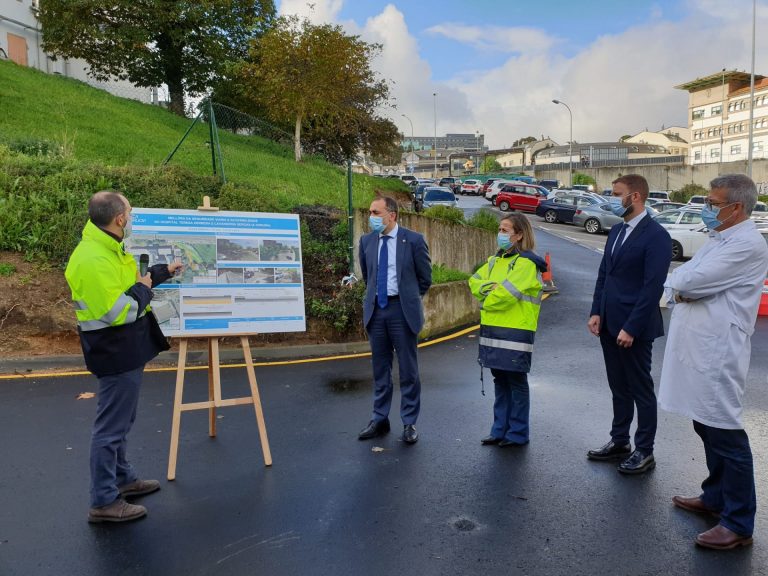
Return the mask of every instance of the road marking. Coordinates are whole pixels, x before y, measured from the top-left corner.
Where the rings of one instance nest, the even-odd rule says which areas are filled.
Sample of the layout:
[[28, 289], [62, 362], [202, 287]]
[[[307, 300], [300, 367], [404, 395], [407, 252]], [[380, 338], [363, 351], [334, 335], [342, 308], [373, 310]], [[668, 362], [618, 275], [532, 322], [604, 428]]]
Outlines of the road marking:
[[[293, 365], [370, 357], [372, 352], [359, 353], [313, 358], [264, 362], [253, 362], [254, 367]], [[91, 375], [88, 371], [65, 372], [49, 372], [7, 375], [0, 375], [0, 381], [5, 380], [83, 376]], [[423, 348], [454, 339], [478, 330], [481, 326], [477, 324], [442, 337], [418, 343], [418, 348]], [[167, 372], [174, 372], [178, 369], [175, 365], [166, 367], [148, 368], [144, 371], [150, 373]], [[245, 368], [245, 362], [235, 364], [221, 364], [221, 368]], [[186, 366], [185, 370], [208, 370], [208, 365]], [[542, 300], [547, 299], [551, 294], [543, 294]]]

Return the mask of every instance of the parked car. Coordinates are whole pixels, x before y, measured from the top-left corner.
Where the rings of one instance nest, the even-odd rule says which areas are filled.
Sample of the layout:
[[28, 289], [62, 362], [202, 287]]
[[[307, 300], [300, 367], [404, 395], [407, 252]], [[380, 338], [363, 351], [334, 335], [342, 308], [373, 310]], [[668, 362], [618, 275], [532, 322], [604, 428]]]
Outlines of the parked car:
[[496, 182], [500, 180], [505, 180], [502, 178], [489, 178], [485, 180], [485, 181], [482, 185], [480, 192], [483, 196], [485, 196], [487, 192], [494, 182]]
[[753, 210], [753, 215], [757, 214], [761, 217], [765, 216], [768, 211], [768, 205], [766, 205], [766, 203], [759, 201], [758, 200]]
[[573, 184], [572, 187], [573, 190], [577, 190], [587, 192], [594, 192], [594, 186], [590, 184]]
[[420, 184], [413, 187], [412, 198], [412, 204], [414, 212], [420, 212], [423, 208], [423, 202], [424, 192], [427, 188], [432, 186], [432, 184]]
[[536, 209], [536, 214], [542, 217], [549, 223], [563, 222], [564, 223], [572, 223], [574, 214], [578, 208], [605, 203], [602, 199], [593, 195], [571, 193], [571, 194], [562, 195], [548, 198], [542, 201]]
[[399, 176], [404, 183], [409, 184], [412, 182], [417, 180], [415, 176], [408, 174], [407, 174]]
[[462, 182], [460, 178], [454, 177], [444, 177], [439, 180], [438, 186], [443, 187], [447, 187], [451, 189], [455, 193], [460, 193]]
[[663, 212], [671, 210], [675, 210], [687, 206], [681, 203], [675, 202], [664, 201], [660, 201], [653, 204], [654, 209], [659, 212]]
[[492, 183], [489, 187], [484, 186], [482, 190], [485, 190], [484, 195], [485, 198], [495, 205], [495, 199], [498, 194], [499, 190], [505, 185], [511, 182], [507, 180], [501, 179], [493, 179]]
[[[591, 234], [595, 234], [609, 231], [612, 226], [618, 223], [623, 222], [623, 218], [614, 215], [611, 210], [611, 206], [614, 202], [618, 202], [620, 198], [616, 198], [610, 201], [595, 205], [581, 207], [577, 209], [573, 217], [573, 223], [579, 226], [583, 226], [586, 231]], [[652, 218], [658, 214], [653, 208], [647, 206], [646, 211]]]
[[652, 199], [664, 200], [666, 201], [670, 200], [669, 193], [665, 191], [660, 191], [650, 190], [647, 198]]
[[423, 203], [423, 208], [426, 209], [440, 205], [454, 208], [458, 208], [458, 201], [454, 193], [448, 187], [436, 187], [427, 187], [424, 192]]
[[537, 186], [529, 185], [521, 183], [508, 183], [501, 187], [497, 196], [495, 204], [501, 211], [518, 210], [529, 212], [535, 212], [538, 206], [546, 197], [546, 190]]
[[561, 184], [559, 180], [555, 179], [543, 179], [538, 182], [539, 185], [544, 187], [551, 191], [551, 190], [560, 188]]
[[672, 240], [672, 260], [681, 260], [692, 257], [709, 239], [708, 229], [704, 224], [691, 228], [681, 228], [669, 230], [669, 233]]
[[538, 180], [535, 177], [522, 174], [509, 174], [505, 179], [510, 181], [523, 182], [527, 184], [538, 184]]
[[686, 206], [677, 210], [670, 210], [659, 213], [655, 218], [656, 221], [669, 231], [675, 229], [691, 229], [702, 225], [701, 209], [693, 206]]
[[573, 217], [573, 223], [578, 226], [583, 226], [586, 231], [591, 234], [595, 234], [608, 231], [614, 225], [624, 221], [621, 217], [614, 215], [611, 210], [611, 202], [603, 202], [605, 203], [581, 207], [577, 209]]
[[703, 206], [706, 200], [706, 196], [700, 195], [694, 195], [688, 200], [688, 204], [691, 205], [698, 205]]
[[460, 194], [468, 194], [479, 195], [482, 187], [482, 183], [480, 180], [472, 179], [467, 179], [462, 183], [461, 190]]

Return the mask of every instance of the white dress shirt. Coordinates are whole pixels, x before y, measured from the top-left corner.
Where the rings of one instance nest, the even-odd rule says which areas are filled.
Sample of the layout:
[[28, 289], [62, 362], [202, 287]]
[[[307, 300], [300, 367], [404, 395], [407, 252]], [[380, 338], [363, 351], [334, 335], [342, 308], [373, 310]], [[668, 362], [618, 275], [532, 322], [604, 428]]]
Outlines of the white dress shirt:
[[[643, 210], [639, 215], [624, 223], [627, 226], [624, 235], [622, 242], [622, 246], [627, 239], [634, 230], [639, 223], [647, 214], [646, 210]], [[616, 246], [616, 241], [612, 249], [612, 253], [620, 246]]]
[[382, 234], [379, 236], [377, 250], [377, 259], [380, 252], [382, 243], [381, 236], [387, 236], [390, 238], [387, 242], [388, 257], [387, 276], [387, 292], [388, 296], [394, 296], [399, 294], [397, 279], [397, 264], [396, 260], [397, 254], [397, 236], [399, 227], [396, 223], [392, 230], [387, 234]]
[[691, 260], [674, 270], [668, 278], [665, 287], [675, 292], [683, 301], [673, 307], [662, 370], [658, 400], [661, 409], [680, 414], [712, 427], [724, 429], [742, 429], [742, 404], [750, 358], [750, 338], [753, 331], [768, 266], [768, 246], [751, 219], [720, 232], [710, 232], [710, 239]]

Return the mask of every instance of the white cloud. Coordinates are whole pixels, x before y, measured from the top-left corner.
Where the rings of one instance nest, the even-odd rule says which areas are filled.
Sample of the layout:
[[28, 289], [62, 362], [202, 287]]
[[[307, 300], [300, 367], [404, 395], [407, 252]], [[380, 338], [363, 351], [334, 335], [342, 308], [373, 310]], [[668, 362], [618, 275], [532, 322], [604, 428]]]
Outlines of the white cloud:
[[[428, 29], [430, 34], [451, 39], [484, 50], [506, 51], [511, 56], [501, 65], [491, 69], [460, 70], [447, 82], [435, 82], [429, 62], [421, 55], [419, 43], [409, 29], [403, 13], [391, 3], [363, 24], [340, 22], [349, 33], [358, 34], [367, 41], [381, 43], [384, 50], [372, 65], [390, 83], [395, 109], [383, 111], [408, 135], [411, 126], [401, 114], [409, 115], [416, 135], [432, 135], [434, 131], [435, 92], [437, 96], [437, 135], [449, 132], [484, 133], [490, 147], [502, 147], [523, 136], [549, 136], [563, 144], [569, 139], [569, 116], [565, 108], [551, 103], [552, 98], [566, 102], [573, 112], [573, 136], [576, 141], [611, 141], [625, 134], [672, 125], [687, 125], [688, 94], [673, 86], [728, 68], [749, 71], [751, 52], [751, 0], [732, 0], [724, 10], [719, 0], [685, 0], [687, 10], [682, 21], [668, 21], [658, 5], [651, 8], [646, 23], [616, 34], [600, 36], [575, 55], [565, 56], [558, 52], [559, 39], [549, 39], [544, 31], [510, 27], [503, 34], [492, 34], [492, 42], [480, 36], [476, 27], [445, 23]], [[768, 36], [757, 34], [756, 73], [768, 75]], [[334, 23], [341, 7], [341, 0], [317, 0], [315, 10], [331, 16]], [[768, 11], [763, 0], [759, 3], [757, 31], [768, 29]], [[280, 11], [307, 4], [298, 0], [284, 0]], [[509, 32], [518, 30], [518, 40]]]
[[315, 24], [319, 24], [331, 22], [335, 22], [339, 12], [344, 4], [343, 0], [281, 0], [279, 10], [279, 15], [288, 15], [295, 14], [301, 17], [305, 17]]
[[511, 27], [489, 26], [482, 27], [468, 26], [458, 23], [443, 23], [428, 28], [425, 32], [432, 35], [445, 37], [481, 50], [487, 50], [518, 53], [542, 51], [550, 49], [559, 40], [544, 31], [525, 27]]

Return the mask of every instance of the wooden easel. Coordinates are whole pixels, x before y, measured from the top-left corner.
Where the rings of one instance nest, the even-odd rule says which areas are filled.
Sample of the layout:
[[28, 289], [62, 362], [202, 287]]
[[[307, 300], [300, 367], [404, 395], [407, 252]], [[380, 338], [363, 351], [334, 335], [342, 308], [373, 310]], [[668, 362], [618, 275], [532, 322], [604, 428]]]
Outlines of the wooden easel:
[[271, 466], [272, 461], [265, 423], [247, 335], [239, 336], [245, 359], [247, 373], [252, 396], [227, 399], [222, 399], [220, 370], [218, 337], [208, 337], [208, 401], [183, 404], [184, 373], [186, 365], [188, 338], [181, 338], [180, 342], [172, 425], [169, 461], [167, 479], [174, 480], [176, 468], [180, 428], [181, 413], [187, 411], [209, 409], [209, 437], [216, 437], [216, 408], [247, 404], [253, 404], [256, 416], [265, 466]]
[[[239, 335], [241, 346], [243, 350], [248, 378], [252, 396], [227, 399], [222, 399], [219, 351], [219, 337], [208, 337], [208, 401], [183, 404], [184, 376], [187, 356], [188, 338], [181, 338], [180, 341], [175, 393], [167, 480], [174, 480], [175, 476], [179, 441], [181, 411], [209, 409], [209, 437], [216, 437], [216, 408], [247, 404], [253, 404], [255, 410], [265, 465], [271, 467], [272, 461], [252, 357], [247, 335]], [[202, 205], [197, 208], [201, 211], [218, 211], [217, 207], [211, 207], [209, 196], [204, 196]]]

